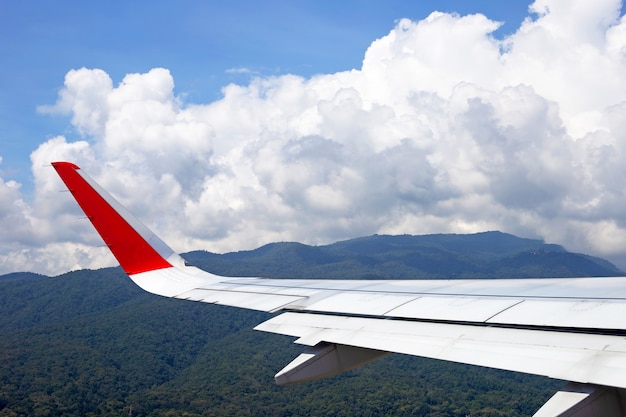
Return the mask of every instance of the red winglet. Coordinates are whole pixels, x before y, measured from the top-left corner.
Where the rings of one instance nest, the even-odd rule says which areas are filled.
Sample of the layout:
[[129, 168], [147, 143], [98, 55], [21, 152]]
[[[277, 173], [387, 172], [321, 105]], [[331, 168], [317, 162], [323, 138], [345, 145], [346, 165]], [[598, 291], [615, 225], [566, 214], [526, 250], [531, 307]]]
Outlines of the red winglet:
[[[115, 209], [111, 204], [120, 205], [116, 201], [87, 176], [79, 172], [80, 168], [74, 164], [67, 162], [52, 162], [53, 166], [95, 228], [120, 264], [124, 271], [129, 275], [158, 269], [167, 268], [173, 266], [164, 258], [163, 247], [174, 253], [146, 228], [142, 225], [143, 230], [136, 230], [138, 221], [126, 213], [120, 214], [120, 209]], [[147, 241], [155, 239], [161, 245], [160, 252]], [[135, 224], [134, 228], [131, 223]]]

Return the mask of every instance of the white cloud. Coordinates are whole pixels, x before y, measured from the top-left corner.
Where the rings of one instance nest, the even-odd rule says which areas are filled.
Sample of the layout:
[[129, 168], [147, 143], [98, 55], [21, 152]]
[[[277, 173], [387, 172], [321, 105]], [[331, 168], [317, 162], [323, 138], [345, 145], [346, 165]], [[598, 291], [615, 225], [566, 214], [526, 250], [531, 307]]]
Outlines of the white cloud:
[[43, 113], [55, 113], [68, 114], [72, 116], [72, 123], [79, 132], [88, 135], [100, 135], [108, 115], [108, 97], [113, 88], [111, 78], [102, 70], [86, 71], [82, 69], [69, 71], [65, 78], [64, 89], [60, 91], [57, 103], [53, 106], [40, 106], [39, 110]]
[[626, 258], [626, 198], [626, 89], [626, 20], [619, 15], [619, 1], [603, 0], [599, 2], [540, 0], [531, 5], [533, 13], [512, 36], [500, 42], [491, 36], [500, 24], [481, 15], [461, 16], [436, 12], [421, 21], [400, 20], [389, 34], [373, 42], [365, 53], [362, 69], [304, 78], [293, 75], [253, 78], [249, 85], [225, 85], [222, 99], [211, 103], [189, 105], [174, 94], [174, 80], [167, 69], [154, 69], [144, 74], [129, 74], [116, 86], [103, 70], [80, 69], [68, 73], [56, 104], [40, 110], [68, 114], [74, 127], [87, 140], [70, 143], [63, 137], [51, 138], [32, 153], [36, 195], [31, 206], [23, 202], [16, 182], [0, 180], [3, 264], [6, 271], [23, 269], [54, 273], [77, 267], [94, 267], [112, 262], [99, 246], [99, 240], [79, 212], [52, 169], [43, 166], [54, 160], [70, 160], [80, 165], [179, 251], [203, 248], [216, 251], [248, 249], [272, 241], [289, 239], [314, 244], [375, 233], [473, 232], [496, 229], [567, 245], [568, 249], [621, 259]]
[[31, 240], [29, 237], [31, 229], [29, 219], [30, 209], [21, 197], [20, 190], [20, 184], [10, 180], [6, 182], [0, 178], [0, 222], [3, 226], [0, 230], [0, 244], [5, 248], [10, 247], [16, 242], [27, 243]]

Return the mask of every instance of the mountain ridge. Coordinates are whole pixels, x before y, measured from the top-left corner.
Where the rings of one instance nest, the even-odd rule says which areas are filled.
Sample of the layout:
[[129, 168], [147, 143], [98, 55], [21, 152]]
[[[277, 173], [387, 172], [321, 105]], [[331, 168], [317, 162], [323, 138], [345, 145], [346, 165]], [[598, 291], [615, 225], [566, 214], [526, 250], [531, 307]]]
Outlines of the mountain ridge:
[[599, 276], [625, 275], [622, 271], [606, 260], [588, 255], [569, 252], [559, 245], [546, 243], [542, 240], [523, 238], [497, 231], [472, 234], [391, 235], [375, 235], [340, 241], [326, 245], [312, 246], [296, 242], [273, 242], [252, 250], [217, 254], [206, 251], [192, 251], [182, 255], [187, 261], [201, 268], [220, 275], [255, 276], [282, 278], [321, 278], [401, 279], [462, 278], [529, 278]]
[[[196, 250], [181, 254], [187, 262], [218, 275], [247, 276], [259, 276], [271, 278], [378, 279], [411, 279], [512, 278], [530, 278], [604, 276], [622, 276], [626, 274], [609, 261], [589, 255], [570, 252], [560, 245], [546, 243], [540, 239], [521, 238], [514, 235], [497, 231], [489, 231], [471, 234], [459, 234], [395, 235], [377, 234], [334, 242], [329, 244], [314, 246], [296, 242], [272, 242], [254, 249], [220, 254], [202, 250]], [[47, 276], [28, 272], [14, 272], [0, 276], [0, 281], [25, 280], [36, 280]]]

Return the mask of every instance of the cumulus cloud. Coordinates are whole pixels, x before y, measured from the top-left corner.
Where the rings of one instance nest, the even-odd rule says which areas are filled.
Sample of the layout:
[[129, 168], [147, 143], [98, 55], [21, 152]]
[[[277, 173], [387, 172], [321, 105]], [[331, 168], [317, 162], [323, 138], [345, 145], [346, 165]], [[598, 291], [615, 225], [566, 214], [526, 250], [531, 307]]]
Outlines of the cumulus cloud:
[[571, 250], [582, 251], [618, 260], [626, 256], [626, 190], [623, 181], [626, 171], [626, 23], [617, 0], [585, 1], [538, 0], [529, 7], [531, 13], [516, 32], [501, 41], [491, 35], [500, 25], [483, 15], [464, 16], [435, 12], [421, 21], [400, 20], [388, 35], [371, 42], [360, 69], [305, 78], [292, 75], [253, 78], [249, 85], [225, 85], [222, 99], [206, 104], [189, 104], [174, 94], [174, 79], [167, 69], [158, 68], [142, 74], [128, 74], [117, 86], [103, 70], [83, 68], [69, 71], [55, 105], [41, 107], [44, 112], [65, 114], [85, 140], [71, 143], [59, 135], [43, 144], [31, 154], [36, 193], [32, 206], [22, 202], [18, 183], [0, 180], [1, 221], [4, 226], [1, 257], [6, 271], [27, 269], [50, 273], [114, 263], [66, 192], [48, 163], [53, 160], [70, 160], [80, 165], [178, 251], [205, 249], [219, 251], [249, 249], [271, 241], [292, 240], [316, 244], [375, 233], [475, 232], [495, 229], [566, 245]]

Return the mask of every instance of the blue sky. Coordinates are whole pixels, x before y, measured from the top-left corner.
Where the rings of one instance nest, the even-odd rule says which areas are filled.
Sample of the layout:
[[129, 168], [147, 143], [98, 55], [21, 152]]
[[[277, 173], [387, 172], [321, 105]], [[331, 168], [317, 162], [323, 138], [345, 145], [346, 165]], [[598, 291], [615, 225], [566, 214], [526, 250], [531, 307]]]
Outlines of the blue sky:
[[373, 234], [471, 233], [496, 230], [564, 245], [567, 249], [604, 257], [626, 269], [626, 79], [626, 20], [620, 0], [402, 1], [137, 1], [77, 2], [65, 0], [0, 2], [0, 273], [24, 270], [54, 274], [77, 268], [94, 268], [116, 264], [87, 223], [48, 164], [53, 160], [69, 160], [80, 165], [178, 252], [201, 249], [217, 252], [251, 249], [273, 241], [297, 241], [314, 245]]
[[207, 102], [221, 97], [220, 88], [229, 83], [247, 83], [250, 75], [229, 70], [245, 68], [255, 73], [270, 75], [290, 73], [307, 76], [359, 68], [365, 51], [372, 41], [387, 34], [399, 18], [423, 19], [435, 10], [462, 14], [481, 13], [504, 23], [496, 36], [512, 33], [528, 14], [528, 1], [416, 1], [402, 0], [380, 1], [254, 1], [210, 2], [193, 0], [173, 1], [100, 1], [78, 2], [67, 0], [51, 1], [38, 0], [25, 2], [4, 1], [0, 10], [0, 56], [5, 64], [0, 67], [0, 172], [19, 181], [26, 192], [32, 190], [29, 155], [44, 139], [56, 134], [75, 135], [66, 118], [38, 114], [36, 107], [53, 103], [69, 69], [102, 68], [117, 84], [127, 73], [144, 72], [156, 67], [168, 68], [175, 78], [177, 94], [185, 94], [189, 102]]

